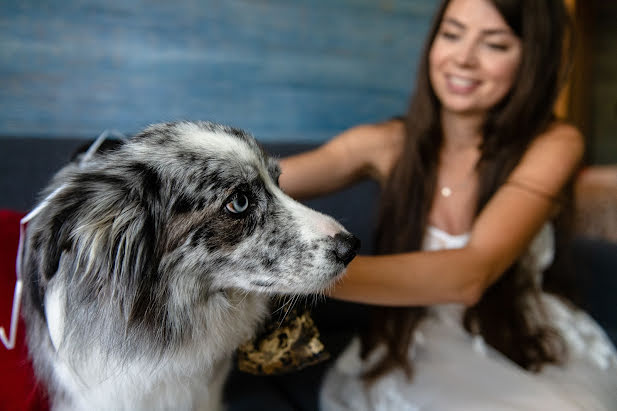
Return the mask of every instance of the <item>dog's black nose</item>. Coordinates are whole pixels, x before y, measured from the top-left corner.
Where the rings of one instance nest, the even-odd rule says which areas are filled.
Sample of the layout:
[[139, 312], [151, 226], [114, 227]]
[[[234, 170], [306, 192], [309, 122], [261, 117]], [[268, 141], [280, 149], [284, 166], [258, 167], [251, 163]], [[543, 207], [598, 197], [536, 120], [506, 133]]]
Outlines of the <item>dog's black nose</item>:
[[346, 265], [353, 260], [356, 255], [357, 250], [360, 246], [360, 240], [352, 234], [346, 233], [337, 233], [334, 237], [336, 243], [334, 252], [335, 252], [336, 257]]

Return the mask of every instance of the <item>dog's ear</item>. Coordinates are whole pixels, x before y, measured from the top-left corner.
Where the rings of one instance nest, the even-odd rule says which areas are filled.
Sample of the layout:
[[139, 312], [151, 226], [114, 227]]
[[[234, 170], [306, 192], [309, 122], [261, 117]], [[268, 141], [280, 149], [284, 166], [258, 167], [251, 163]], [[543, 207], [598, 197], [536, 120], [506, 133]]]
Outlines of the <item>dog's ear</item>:
[[41, 285], [51, 280], [57, 272], [62, 253], [72, 248], [71, 241], [71, 233], [75, 224], [75, 220], [80, 205], [77, 197], [73, 197], [68, 193], [61, 193], [63, 201], [52, 201], [31, 226], [34, 226], [29, 231], [30, 242], [27, 250], [27, 254], [29, 261], [34, 263], [32, 268], [37, 270], [40, 276]]
[[148, 308], [138, 308], [148, 299], [143, 297], [146, 285], [151, 283], [156, 276], [159, 258], [156, 254], [157, 233], [162, 223], [155, 218], [161, 212], [155, 192], [160, 189], [152, 178], [134, 170], [121, 170], [114, 168], [114, 173], [108, 173], [106, 169], [98, 172], [81, 171], [71, 176], [67, 186], [52, 200], [43, 214], [39, 217], [30, 242], [31, 255], [35, 255], [39, 275], [33, 278], [37, 280], [40, 291], [44, 293], [44, 286], [60, 269], [65, 268], [66, 281], [73, 282], [72, 290], [76, 293], [75, 297], [84, 302], [94, 301], [104, 295], [115, 300], [122, 308], [126, 319], [136, 316], [135, 309], [146, 312]]
[[75, 224], [75, 217], [79, 208], [77, 197], [64, 195], [64, 201], [60, 201], [56, 198], [51, 201], [40, 212], [28, 226], [26, 243], [23, 262], [23, 274], [26, 280], [30, 285], [30, 298], [38, 310], [44, 315], [44, 297], [48, 282], [55, 276], [59, 268], [60, 259], [63, 253], [71, 249], [71, 233]]
[[100, 280], [105, 284], [92, 284], [109, 290], [121, 308], [127, 327], [143, 327], [146, 323], [160, 327], [163, 322], [165, 304], [158, 299], [165, 297], [154, 292], [162, 288], [156, 286], [161, 280], [158, 268], [162, 252], [159, 245], [164, 243], [166, 207], [161, 194], [165, 187], [155, 170], [143, 163], [131, 163], [125, 167], [124, 174], [127, 179], [124, 183], [110, 182], [109, 190], [100, 200], [107, 205], [103, 208], [111, 215], [97, 217], [97, 226], [103, 240], [100, 250], [95, 255], [101, 255], [103, 268], [101, 275], [92, 276], [92, 281]]

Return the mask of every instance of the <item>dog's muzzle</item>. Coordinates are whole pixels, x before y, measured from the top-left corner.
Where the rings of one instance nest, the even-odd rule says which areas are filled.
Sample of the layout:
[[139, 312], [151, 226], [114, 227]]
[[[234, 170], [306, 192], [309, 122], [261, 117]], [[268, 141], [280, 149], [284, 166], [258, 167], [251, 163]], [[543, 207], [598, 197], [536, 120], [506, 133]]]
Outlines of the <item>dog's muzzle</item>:
[[335, 246], [334, 253], [337, 259], [341, 261], [346, 266], [351, 262], [356, 255], [357, 251], [361, 244], [359, 239], [353, 235], [349, 233], [337, 233], [334, 237], [335, 242], [336, 242]]

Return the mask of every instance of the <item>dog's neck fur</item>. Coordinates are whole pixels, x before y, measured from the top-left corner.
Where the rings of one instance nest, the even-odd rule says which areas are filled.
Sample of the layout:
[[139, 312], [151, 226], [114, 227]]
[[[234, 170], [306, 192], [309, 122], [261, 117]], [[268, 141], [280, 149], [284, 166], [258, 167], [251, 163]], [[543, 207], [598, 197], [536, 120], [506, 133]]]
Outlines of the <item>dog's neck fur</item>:
[[[231, 359], [236, 346], [250, 338], [259, 322], [265, 317], [269, 301], [265, 295], [249, 294], [239, 291], [226, 291], [212, 294], [203, 309], [208, 326], [197, 331], [181, 350], [167, 350], [151, 358], [146, 356], [128, 361], [111, 353], [92, 354], [101, 351], [102, 347], [90, 346], [86, 348], [88, 361], [73, 361], [72, 355], [78, 355], [83, 347], [71, 347], [71, 338], [64, 338], [65, 327], [64, 308], [65, 290], [51, 286], [45, 296], [46, 316], [50, 347], [57, 353], [54, 371], [56, 379], [62, 381], [64, 388], [71, 387], [71, 393], [54, 398], [54, 409], [105, 409], [148, 410], [186, 409], [217, 410], [222, 403], [221, 395], [224, 382], [231, 366]], [[230, 330], [230, 324], [234, 324], [234, 328]], [[254, 314], [247, 317], [246, 313]]]

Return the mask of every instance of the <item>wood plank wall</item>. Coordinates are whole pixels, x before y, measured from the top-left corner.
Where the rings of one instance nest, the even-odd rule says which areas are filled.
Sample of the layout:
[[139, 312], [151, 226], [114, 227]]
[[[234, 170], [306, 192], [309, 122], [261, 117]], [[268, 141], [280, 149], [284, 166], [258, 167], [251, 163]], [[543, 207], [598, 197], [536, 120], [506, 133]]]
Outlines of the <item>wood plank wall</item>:
[[436, 3], [432, 0], [63, 0], [42, 2], [35, 0], [3, 0], [0, 9], [0, 135], [53, 137], [62, 136], [90, 138], [109, 128], [131, 133], [152, 122], [186, 119], [214, 120], [247, 129], [263, 140], [314, 142], [324, 140], [352, 125], [382, 120], [405, 111], [414, 79], [417, 61]]
[[[376, 121], [404, 112], [413, 84], [418, 57], [437, 1], [431, 0], [124, 0], [3, 0], [0, 9], [0, 136], [91, 137], [110, 127], [129, 134], [152, 122], [186, 119], [209, 119], [245, 128], [264, 141], [321, 142], [353, 124]], [[579, 45], [581, 69], [557, 110], [581, 127], [590, 140], [590, 162], [617, 163], [617, 2], [602, 0], [565, 0], [576, 12], [584, 33]]]

